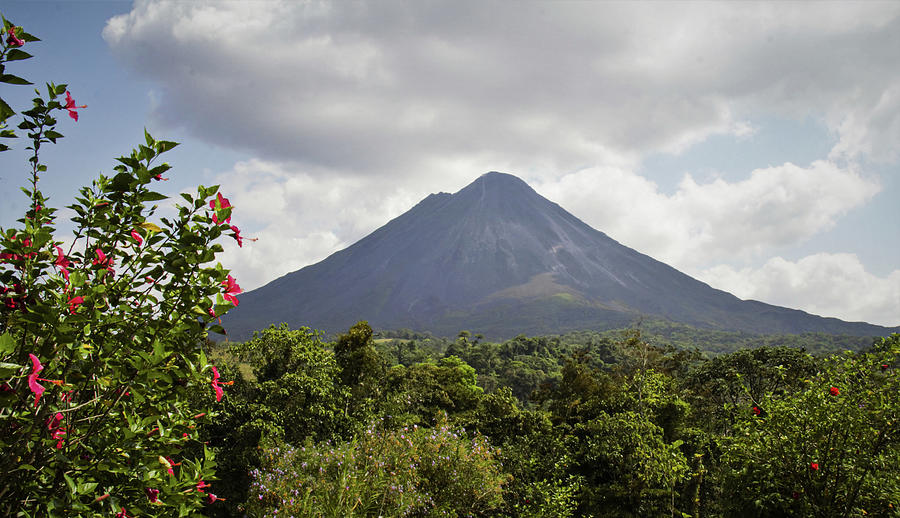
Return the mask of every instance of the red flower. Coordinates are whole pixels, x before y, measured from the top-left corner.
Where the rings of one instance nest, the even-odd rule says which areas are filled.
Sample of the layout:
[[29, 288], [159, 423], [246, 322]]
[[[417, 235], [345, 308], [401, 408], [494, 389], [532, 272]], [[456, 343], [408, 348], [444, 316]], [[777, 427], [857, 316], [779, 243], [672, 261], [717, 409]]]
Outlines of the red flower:
[[210, 484], [206, 483], [201, 479], [197, 484], [196, 487], [197, 491], [201, 492], [205, 492], [203, 490], [211, 486]]
[[881, 366], [881, 370], [884, 371], [886, 371], [887, 370], [889, 366], [886, 364], [882, 364]]
[[231, 228], [234, 233], [233, 237], [237, 242], [240, 248], [241, 246], [242, 248], [242, 237], [240, 234], [240, 229], [232, 224]]
[[147, 488], [146, 487], [145, 492], [148, 498], [151, 503], [157, 503], [158, 501], [158, 497], [160, 490], [151, 488]]
[[95, 265], [107, 266], [111, 265], [111, 259], [107, 257], [107, 255], [99, 247], [95, 251], [97, 258], [92, 261], [92, 264]]
[[74, 314], [78, 306], [82, 305], [84, 301], [83, 296], [77, 296], [72, 298], [68, 301], [69, 309], [71, 314]]
[[132, 230], [131, 233], [131, 237], [137, 242], [138, 246], [142, 246], [143, 239], [137, 231], [138, 230]]
[[228, 275], [227, 280], [222, 282], [225, 287], [225, 293], [223, 294], [223, 298], [231, 303], [235, 306], [239, 305], [238, 304], [238, 299], [234, 295], [240, 294], [242, 290], [235, 280], [231, 275]]
[[24, 288], [16, 282], [11, 288], [7, 287], [0, 287], [0, 295], [4, 296], [2, 298], [6, 307], [10, 309], [16, 309], [21, 301], [21, 296], [24, 292]]
[[811, 462], [809, 468], [813, 471], [818, 471], [819, 469], [819, 464], [814, 462]]
[[60, 246], [56, 246], [57, 258], [54, 263], [56, 266], [62, 269], [68, 268], [71, 264], [69, 260], [65, 256]]
[[122, 507], [120, 507], [120, 512], [115, 515], [115, 518], [127, 518], [127, 515], [126, 508]]
[[[211, 209], [216, 210], [228, 208], [232, 207], [228, 199], [223, 197], [219, 191], [215, 200], [211, 200], [209, 204]], [[215, 223], [219, 224], [216, 214], [213, 214], [212, 219]], [[225, 221], [226, 223], [230, 223], [231, 219], [230, 214]]]
[[34, 406], [37, 406], [41, 396], [46, 389], [37, 382], [39, 374], [43, 369], [43, 367], [37, 357], [33, 354], [29, 354], [33, 365], [33, 369], [31, 373], [28, 377], [28, 384], [30, 389], [35, 395], [35, 401]]
[[25, 42], [17, 37], [16, 36], [16, 26], [11, 26], [7, 31], [9, 36], [6, 41], [7, 45], [11, 47], [19, 47], [23, 46]]
[[168, 178], [163, 178], [161, 173], [156, 175], [152, 178], [155, 180], [162, 181], [167, 181], [170, 179]]
[[76, 121], [78, 121], [78, 117], [77, 109], [82, 109], [87, 107], [87, 105], [76, 106], [74, 101], [69, 91], [66, 91], [66, 102], [65, 109], [67, 109], [70, 117]]
[[757, 416], [761, 415], [761, 411], [757, 406], [753, 406], [752, 409], [753, 414]]
[[55, 260], [54, 264], [60, 271], [63, 275], [68, 283], [69, 278], [69, 274], [68, 267], [71, 266], [71, 262], [66, 258], [60, 246], [56, 246], [57, 255], [57, 259]]
[[207, 496], [205, 500], [207, 504], [211, 504], [218, 500], [225, 500], [224, 498], [220, 498], [215, 495], [216, 494], [209, 493]]
[[840, 393], [839, 389], [836, 387], [831, 387], [829, 391], [829, 393], [833, 396], [838, 396]]
[[95, 250], [97, 258], [92, 261], [92, 265], [98, 265], [106, 268], [110, 274], [114, 274], [114, 270], [113, 267], [115, 263], [113, 259], [105, 254], [99, 247]]
[[51, 432], [51, 437], [57, 440], [56, 449], [61, 449], [64, 442], [63, 436], [66, 434], [65, 428], [59, 427], [63, 419], [63, 414], [58, 412], [54, 417], [48, 418], [47, 423], [48, 430]]

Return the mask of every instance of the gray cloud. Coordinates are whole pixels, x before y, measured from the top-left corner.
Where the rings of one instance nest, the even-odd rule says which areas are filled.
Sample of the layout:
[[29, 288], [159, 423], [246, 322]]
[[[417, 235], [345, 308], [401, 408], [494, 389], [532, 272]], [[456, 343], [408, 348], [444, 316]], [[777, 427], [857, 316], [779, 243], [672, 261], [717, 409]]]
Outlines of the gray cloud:
[[551, 165], [563, 170], [593, 160], [597, 147], [635, 158], [648, 151], [676, 151], [713, 133], [733, 133], [748, 116], [822, 116], [841, 137], [840, 153], [894, 157], [900, 107], [884, 100], [900, 75], [900, 27], [897, 4], [675, 4], [448, 2], [315, 3], [311, 2], [136, 2], [131, 13], [110, 20], [103, 35], [115, 52], [141, 72], [158, 81], [162, 96], [157, 115], [210, 141], [268, 157], [358, 172], [410, 172], [432, 155], [455, 156], [486, 152], [524, 162], [539, 152], [552, 156]]

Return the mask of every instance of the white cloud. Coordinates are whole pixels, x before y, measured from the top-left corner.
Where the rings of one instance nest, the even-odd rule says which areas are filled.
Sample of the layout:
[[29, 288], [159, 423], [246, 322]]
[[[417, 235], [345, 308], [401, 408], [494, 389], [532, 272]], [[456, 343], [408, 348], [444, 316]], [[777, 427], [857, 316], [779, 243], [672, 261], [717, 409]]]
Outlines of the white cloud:
[[698, 183], [688, 174], [671, 196], [661, 192], [656, 184], [637, 174], [622, 168], [593, 168], [580, 171], [537, 186], [540, 192], [569, 210], [594, 227], [602, 230], [622, 243], [686, 271], [693, 271], [724, 260], [740, 262], [756, 258], [774, 248], [795, 244], [831, 228], [842, 215], [866, 202], [880, 190], [879, 184], [851, 169], [843, 169], [828, 161], [816, 161], [807, 168], [789, 164], [752, 171], [747, 180], [728, 182], [720, 178], [707, 183]]
[[698, 277], [713, 286], [730, 292], [741, 298], [759, 300], [777, 305], [801, 309], [817, 315], [837, 317], [848, 321], [863, 321], [888, 326], [900, 326], [900, 270], [895, 270], [885, 277], [879, 277], [868, 272], [855, 254], [843, 253], [836, 254], [820, 253], [805, 257], [794, 262], [778, 257], [771, 258], [762, 267], [736, 269], [727, 265], [718, 265], [699, 273]]
[[328, 255], [347, 246], [411, 207], [418, 201], [418, 195], [404, 189], [391, 189], [390, 185], [372, 178], [320, 174], [296, 173], [280, 164], [258, 160], [237, 163], [232, 170], [217, 175], [215, 181], [234, 207], [233, 223], [240, 228], [245, 239], [242, 248], [231, 242], [227, 243], [222, 262], [230, 267], [245, 290], [255, 288], [280, 276], [322, 259]]

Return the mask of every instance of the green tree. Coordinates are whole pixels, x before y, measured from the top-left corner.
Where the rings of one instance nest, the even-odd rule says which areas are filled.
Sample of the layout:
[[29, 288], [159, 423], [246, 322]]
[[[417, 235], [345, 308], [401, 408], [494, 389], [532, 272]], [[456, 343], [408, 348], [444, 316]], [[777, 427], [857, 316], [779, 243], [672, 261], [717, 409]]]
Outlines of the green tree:
[[396, 366], [389, 370], [383, 384], [387, 394], [384, 411], [395, 418], [398, 423], [408, 424], [431, 425], [437, 415], [443, 413], [455, 419], [461, 414], [475, 410], [484, 391], [477, 385], [477, 377], [474, 369], [458, 358], [453, 356], [443, 358], [436, 363], [429, 362], [416, 364], [410, 367]]
[[[204, 436], [215, 449], [219, 460], [219, 473], [223, 480], [217, 486], [221, 496], [228, 497], [220, 515], [238, 515], [246, 499], [250, 484], [249, 471], [260, 467], [264, 449], [278, 447], [284, 444], [301, 444], [309, 439], [317, 441], [339, 438], [352, 426], [343, 413], [344, 405], [350, 391], [338, 382], [339, 372], [333, 353], [327, 349], [319, 334], [307, 328], [292, 330], [285, 324], [255, 333], [250, 341], [230, 345], [228, 350], [233, 362], [227, 372], [235, 378], [236, 383], [218, 419], [201, 427]], [[252, 379], [244, 379], [240, 372], [238, 363], [252, 367]]]

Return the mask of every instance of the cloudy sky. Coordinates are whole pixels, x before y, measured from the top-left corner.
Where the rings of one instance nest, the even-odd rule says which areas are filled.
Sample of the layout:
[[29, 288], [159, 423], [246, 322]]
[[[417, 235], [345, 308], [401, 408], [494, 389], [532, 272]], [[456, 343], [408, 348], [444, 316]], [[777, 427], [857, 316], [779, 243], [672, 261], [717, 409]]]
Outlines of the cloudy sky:
[[[71, 202], [72, 193], [141, 141], [144, 127], [157, 137], [183, 142], [167, 160], [175, 167], [165, 188], [171, 195], [199, 184], [219, 184], [235, 206], [234, 223], [259, 240], [240, 249], [230, 243], [222, 259], [245, 289], [252, 289], [348, 246], [434, 192], [455, 192], [486, 171], [515, 173], [542, 194], [620, 242], [733, 294], [823, 315], [889, 325], [900, 325], [900, 46], [900, 2], [675, 3], [443, 1], [315, 2], [285, 1], [138, 1], [132, 2], [4, 2], [3, 15], [44, 40], [27, 46], [37, 59], [10, 64], [10, 70], [37, 82], [66, 82], [77, 102], [88, 104], [79, 122], [63, 121], [64, 140], [44, 155], [50, 169], [42, 185], [59, 207]], [[11, 226], [24, 206], [22, 156], [13, 152], [0, 156], [0, 226]], [[30, 98], [27, 88], [3, 86], [3, 98], [21, 103]]]

